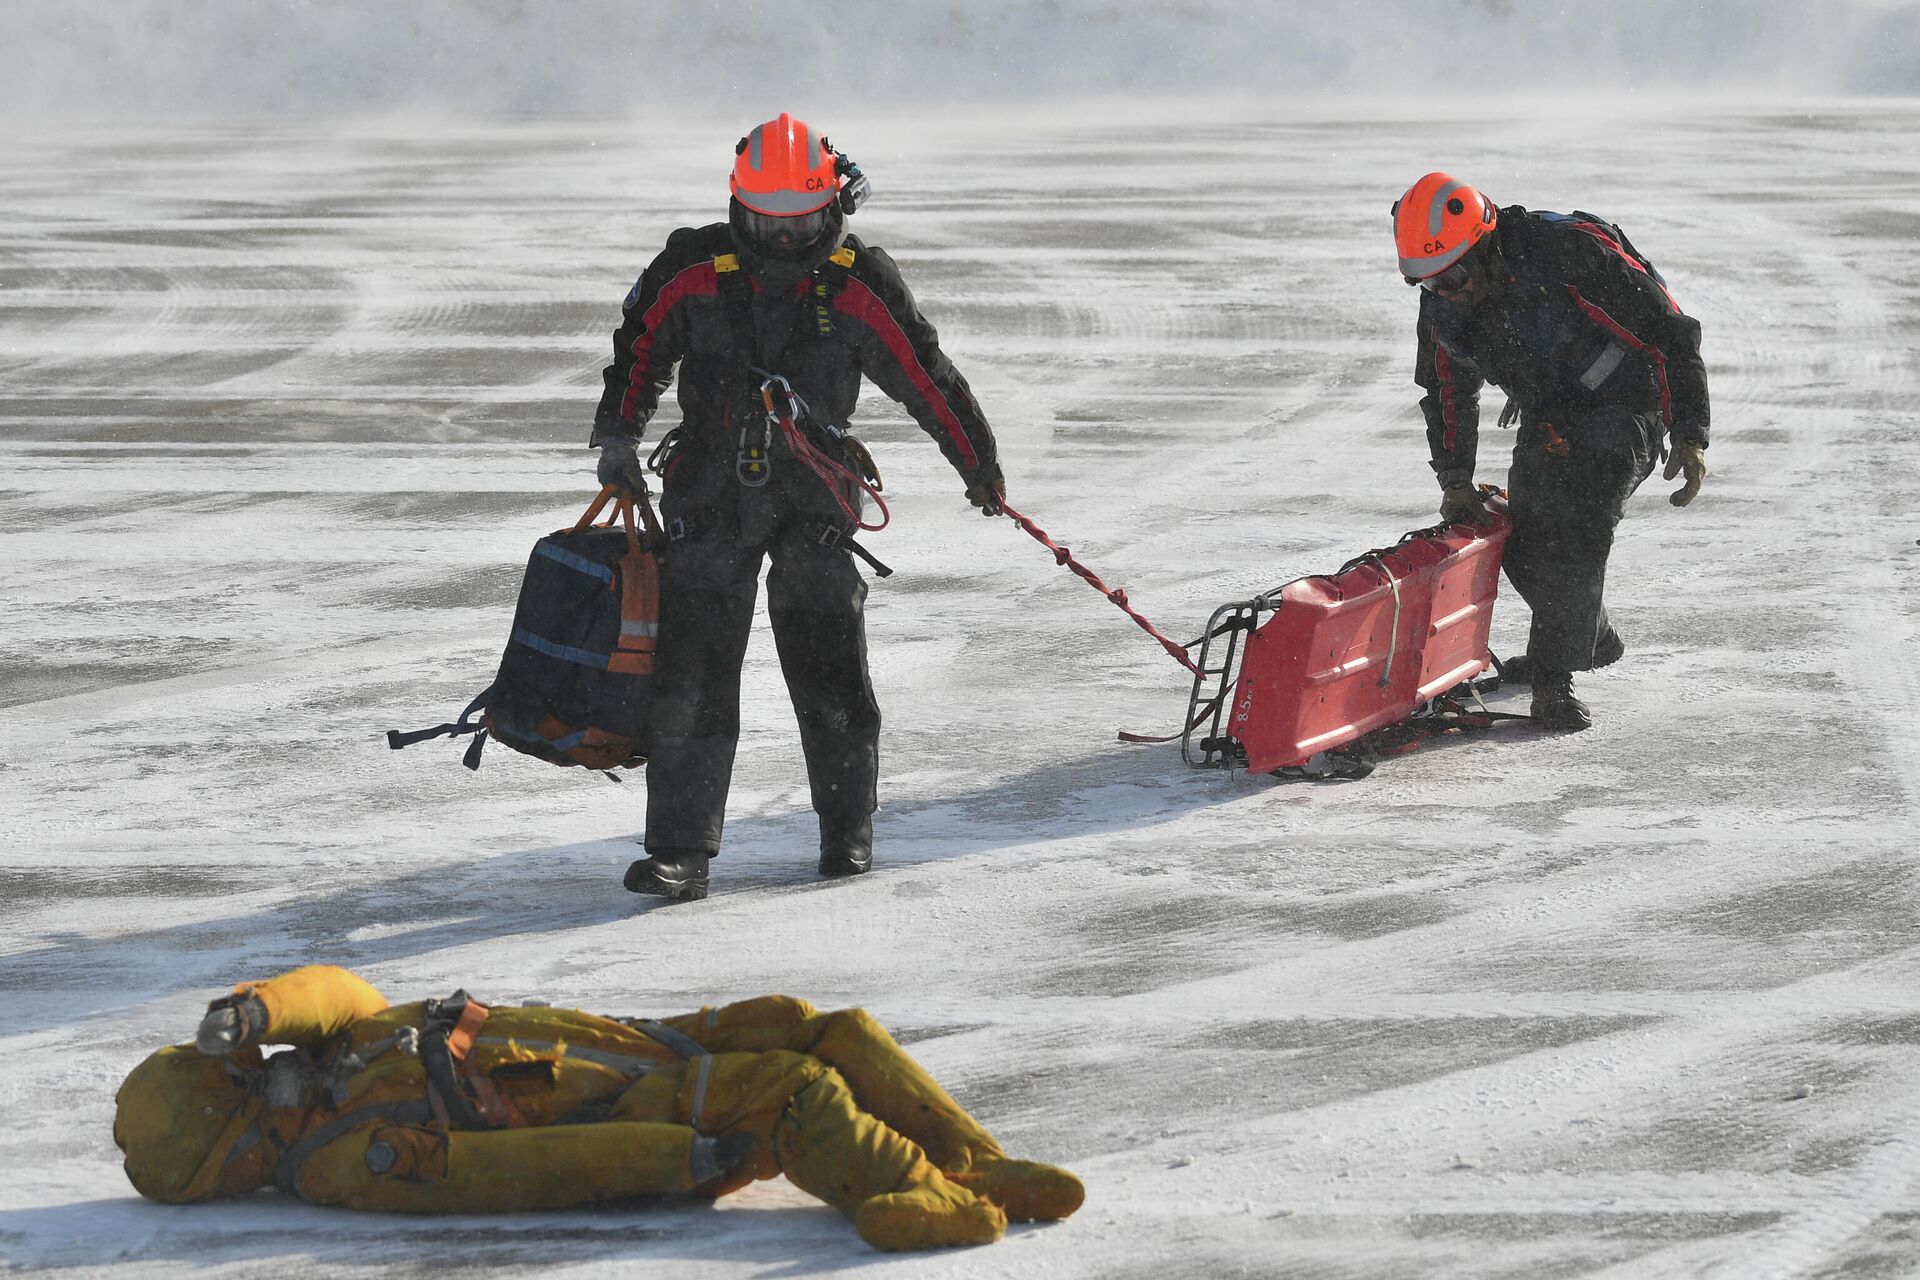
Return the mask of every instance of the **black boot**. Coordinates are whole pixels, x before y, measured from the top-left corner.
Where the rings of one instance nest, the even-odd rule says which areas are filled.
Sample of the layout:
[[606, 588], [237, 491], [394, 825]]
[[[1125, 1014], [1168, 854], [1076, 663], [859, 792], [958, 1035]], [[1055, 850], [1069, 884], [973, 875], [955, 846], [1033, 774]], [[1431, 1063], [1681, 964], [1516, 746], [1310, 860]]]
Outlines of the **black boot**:
[[837, 878], [863, 874], [872, 868], [872, 826], [870, 817], [864, 817], [851, 824], [829, 824], [823, 821], [820, 846], [819, 871], [824, 877]]
[[1588, 707], [1573, 693], [1571, 673], [1542, 670], [1534, 673], [1531, 718], [1545, 728], [1558, 731], [1575, 732], [1589, 728], [1592, 722]]
[[[1610, 628], [1597, 639], [1593, 656], [1593, 668], [1598, 669], [1614, 664], [1624, 656], [1625, 648], [1623, 638]], [[1531, 656], [1523, 653], [1505, 661], [1500, 672], [1502, 685], [1533, 684], [1533, 669]]]
[[708, 895], [708, 862], [711, 855], [699, 850], [669, 850], [652, 851], [646, 859], [634, 862], [627, 870], [624, 881], [625, 888], [634, 893], [662, 896], [677, 901], [705, 899]]

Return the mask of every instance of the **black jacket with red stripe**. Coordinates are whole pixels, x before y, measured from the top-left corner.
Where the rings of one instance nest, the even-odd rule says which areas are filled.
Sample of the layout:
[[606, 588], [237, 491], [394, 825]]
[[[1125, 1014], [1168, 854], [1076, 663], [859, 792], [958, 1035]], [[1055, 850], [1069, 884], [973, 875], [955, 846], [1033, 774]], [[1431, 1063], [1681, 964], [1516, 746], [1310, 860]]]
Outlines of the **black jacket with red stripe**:
[[595, 438], [643, 434], [678, 366], [678, 401], [683, 414], [682, 444], [695, 454], [732, 459], [737, 433], [764, 421], [755, 366], [785, 375], [817, 420], [844, 428], [855, 411], [863, 374], [908, 411], [964, 476], [998, 459], [994, 436], [965, 380], [941, 350], [935, 328], [923, 318], [891, 257], [850, 235], [843, 241], [852, 265], [829, 264], [790, 286], [771, 286], [744, 269], [737, 276], [751, 288], [754, 352], [743, 356], [738, 312], [730, 313], [716, 258], [737, 253], [728, 223], [676, 230], [628, 294], [596, 419]]
[[1444, 483], [1471, 477], [1477, 446], [1480, 387], [1489, 382], [1503, 389], [1526, 417], [1573, 429], [1586, 411], [1605, 405], [1625, 405], [1638, 412], [1658, 412], [1675, 442], [1708, 443], [1710, 413], [1698, 323], [1683, 313], [1663, 283], [1613, 225], [1587, 214], [1562, 215], [1512, 206], [1500, 209], [1495, 235], [1506, 277], [1491, 290], [1458, 303], [1422, 291], [1415, 379], [1429, 393], [1422, 399], [1434, 469]]

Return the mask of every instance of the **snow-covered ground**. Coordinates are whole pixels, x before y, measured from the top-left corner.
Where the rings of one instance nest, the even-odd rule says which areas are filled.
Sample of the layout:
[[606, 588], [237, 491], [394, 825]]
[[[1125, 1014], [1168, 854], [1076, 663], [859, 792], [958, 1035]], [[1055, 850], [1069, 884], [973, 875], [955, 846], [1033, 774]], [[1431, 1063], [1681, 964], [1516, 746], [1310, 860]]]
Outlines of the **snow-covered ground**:
[[[856, 226], [895, 253], [1002, 435], [1012, 499], [1182, 638], [1218, 604], [1336, 564], [1433, 517], [1411, 373], [1414, 299], [1392, 270], [1387, 205], [1420, 172], [1444, 165], [1507, 200], [1620, 220], [1705, 325], [1717, 423], [1705, 495], [1679, 512], [1652, 480], [1623, 524], [1610, 591], [1629, 659], [1583, 684], [1598, 724], [1570, 738], [1509, 731], [1427, 747], [1354, 784], [1309, 784], [1187, 770], [1174, 747], [1120, 746], [1114, 730], [1172, 731], [1187, 702], [1185, 673], [1009, 523], [974, 516], [929, 441], [877, 394], [861, 415], [896, 502], [868, 620], [886, 726], [876, 873], [846, 884], [816, 881], [804, 775], [769, 636], [756, 634], [727, 845], [706, 903], [664, 907], [621, 890], [645, 792], [493, 749], [477, 775], [443, 742], [391, 754], [381, 731], [445, 720], [492, 674], [527, 546], [577, 512], [592, 483], [584, 438], [619, 298], [672, 226], [719, 216], [734, 122], [674, 133], [541, 125], [493, 130], [15, 133], [0, 175], [0, 1099], [0, 1259], [27, 1271], [263, 1275], [658, 1271], [678, 1277], [791, 1275], [1187, 1277], [1920, 1276], [1920, 935], [1913, 832], [1920, 803], [1920, 430], [1913, 410], [1920, 289], [1920, 107], [1882, 104], [1535, 120], [1275, 117], [1153, 127], [1095, 116], [823, 123], [881, 192]], [[177, 1210], [134, 1197], [109, 1136], [117, 1081], [229, 983], [313, 960], [354, 966], [398, 999], [451, 990], [650, 1014], [779, 990], [874, 1011], [1018, 1153], [1071, 1165], [1090, 1186], [1081, 1215], [972, 1252], [883, 1259], [828, 1210], [778, 1182], [727, 1200], [436, 1224], [325, 1211], [276, 1198]], [[1495, 638], [1512, 649], [1525, 613], [1504, 605]], [[1482, 477], [1504, 469], [1490, 420]]]

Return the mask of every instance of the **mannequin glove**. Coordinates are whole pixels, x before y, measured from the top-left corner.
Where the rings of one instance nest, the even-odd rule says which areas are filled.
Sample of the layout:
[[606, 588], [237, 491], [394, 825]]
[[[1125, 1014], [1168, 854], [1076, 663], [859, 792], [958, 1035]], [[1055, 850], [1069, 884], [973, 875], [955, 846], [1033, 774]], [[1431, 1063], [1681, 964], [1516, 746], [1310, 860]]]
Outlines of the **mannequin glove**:
[[258, 1044], [266, 1031], [267, 1013], [264, 1004], [258, 996], [249, 995], [227, 998], [212, 1003], [197, 1030], [195, 1044], [201, 1053], [211, 1056], [221, 1055]]
[[1687, 442], [1675, 442], [1671, 448], [1663, 474], [1664, 479], [1671, 480], [1684, 473], [1683, 487], [1671, 494], [1669, 502], [1676, 507], [1685, 507], [1697, 496], [1708, 471], [1704, 458], [1704, 445]]

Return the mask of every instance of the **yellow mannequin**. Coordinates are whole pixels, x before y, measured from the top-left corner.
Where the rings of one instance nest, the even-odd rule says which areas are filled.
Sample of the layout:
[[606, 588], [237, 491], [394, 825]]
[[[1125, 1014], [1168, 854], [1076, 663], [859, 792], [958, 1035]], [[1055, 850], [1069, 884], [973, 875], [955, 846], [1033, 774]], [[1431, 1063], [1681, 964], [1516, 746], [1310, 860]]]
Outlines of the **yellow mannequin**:
[[[115, 1129], [130, 1179], [142, 1194], [175, 1203], [245, 1193], [274, 1182], [312, 1202], [372, 1210], [430, 1212], [519, 1211], [671, 1191], [718, 1195], [779, 1174], [847, 1214], [867, 1243], [886, 1250], [986, 1243], [998, 1237], [1008, 1219], [1064, 1219], [1082, 1203], [1082, 1185], [1065, 1169], [1009, 1159], [990, 1136], [863, 1010], [820, 1013], [801, 999], [770, 996], [647, 1024], [543, 1006], [489, 1008], [463, 999], [392, 1006], [371, 985], [341, 968], [313, 966], [240, 987], [210, 1010], [200, 1041], [226, 1053], [179, 1046], [157, 1052], [136, 1068], [119, 1092]], [[295, 1052], [262, 1059], [260, 1043], [293, 1045]]]

